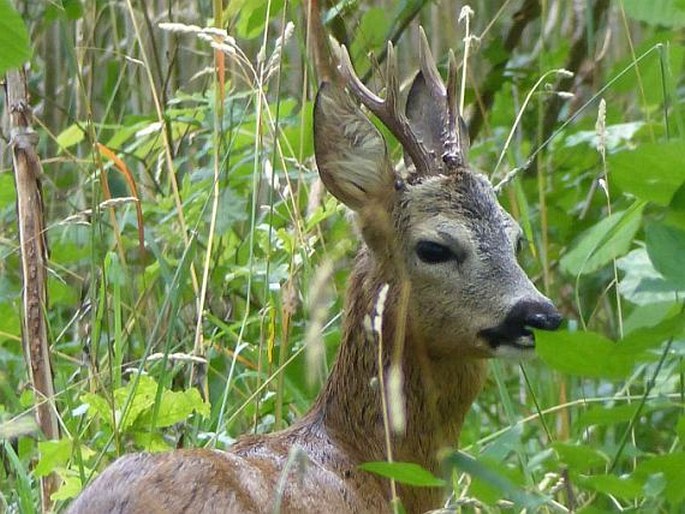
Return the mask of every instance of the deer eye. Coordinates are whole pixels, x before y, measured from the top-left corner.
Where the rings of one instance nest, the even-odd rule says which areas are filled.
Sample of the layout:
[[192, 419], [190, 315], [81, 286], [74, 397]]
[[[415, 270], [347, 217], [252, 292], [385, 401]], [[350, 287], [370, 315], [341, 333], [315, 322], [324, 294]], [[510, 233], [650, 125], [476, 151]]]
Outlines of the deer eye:
[[450, 260], [456, 260], [456, 256], [451, 249], [441, 244], [431, 241], [419, 241], [416, 247], [416, 252], [420, 260], [428, 264], [434, 264], [446, 262]]

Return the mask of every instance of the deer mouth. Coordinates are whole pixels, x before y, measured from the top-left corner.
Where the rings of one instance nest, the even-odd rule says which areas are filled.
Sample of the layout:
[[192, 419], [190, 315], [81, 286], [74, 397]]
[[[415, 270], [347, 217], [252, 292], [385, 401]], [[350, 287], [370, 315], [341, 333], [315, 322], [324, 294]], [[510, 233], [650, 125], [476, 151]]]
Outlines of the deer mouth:
[[535, 350], [535, 337], [533, 332], [526, 327], [522, 327], [514, 331], [501, 326], [497, 326], [489, 329], [485, 329], [479, 332], [479, 336], [486, 341], [493, 351], [497, 352], [499, 349], [507, 348], [524, 352]]

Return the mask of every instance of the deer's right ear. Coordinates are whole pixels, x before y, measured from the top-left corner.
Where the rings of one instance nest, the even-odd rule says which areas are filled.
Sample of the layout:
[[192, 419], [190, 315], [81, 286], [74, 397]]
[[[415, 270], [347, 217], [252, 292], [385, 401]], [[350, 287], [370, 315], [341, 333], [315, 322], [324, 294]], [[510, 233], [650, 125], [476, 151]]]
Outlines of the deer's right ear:
[[314, 111], [314, 142], [316, 162], [321, 177], [327, 189], [337, 198], [353, 210], [358, 211], [370, 202], [387, 202], [394, 190], [395, 175], [389, 160], [386, 144], [381, 134], [342, 88], [323, 82], [317, 94]]

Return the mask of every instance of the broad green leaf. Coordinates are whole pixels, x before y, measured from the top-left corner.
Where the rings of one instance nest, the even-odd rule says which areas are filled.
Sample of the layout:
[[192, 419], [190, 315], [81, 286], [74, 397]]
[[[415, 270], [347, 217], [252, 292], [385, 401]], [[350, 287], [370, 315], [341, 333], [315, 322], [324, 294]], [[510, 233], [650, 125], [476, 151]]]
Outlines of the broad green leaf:
[[562, 271], [574, 276], [592, 273], [608, 263], [627, 252], [640, 225], [642, 211], [644, 207], [644, 203], [636, 202], [628, 210], [616, 212], [605, 218], [585, 232], [575, 246], [561, 259], [560, 264]]
[[[123, 409], [126, 405], [127, 401], [135, 382], [133, 379], [125, 386], [119, 388], [114, 391], [114, 405], [116, 422], [120, 430], [125, 430], [131, 426], [140, 415], [151, 408], [154, 404], [157, 388], [156, 382], [151, 378], [147, 376], [141, 376], [137, 384], [136, 388], [124, 419], [121, 419]], [[91, 393], [84, 393], [81, 397], [81, 401], [89, 405], [89, 413], [98, 414], [112, 429], [112, 409], [109, 403], [105, 399], [98, 395]]]
[[445, 487], [445, 481], [436, 477], [429, 471], [417, 464], [409, 462], [392, 462], [378, 461], [364, 463], [359, 466], [360, 469], [377, 474], [386, 478], [392, 479], [404, 484], [419, 487]]
[[29, 38], [25, 25], [21, 17], [13, 7], [10, 0], [0, 0], [0, 49], [0, 76], [3, 76], [7, 70], [19, 67], [31, 58], [31, 52]]
[[538, 354], [550, 367], [571, 375], [598, 378], [621, 379], [629, 374], [638, 360], [643, 360], [649, 357], [645, 352], [659, 345], [669, 338], [677, 336], [682, 333], [685, 326], [685, 316], [679, 314], [661, 322], [657, 326], [638, 329], [619, 342], [614, 342], [597, 333], [560, 331], [556, 332], [536, 331], [536, 349]]
[[493, 490], [498, 492], [505, 497], [524, 507], [537, 511], [537, 507], [545, 502], [544, 498], [531, 494], [514, 484], [510, 479], [491, 467], [475, 459], [469, 455], [461, 451], [457, 451], [449, 455], [446, 460], [447, 464], [468, 473], [474, 481], [472, 488], [476, 487], [476, 481], [486, 485]]
[[[646, 107], [661, 108], [664, 102], [669, 102], [664, 97], [663, 82], [670, 83], [670, 77], [679, 77], [683, 69], [683, 58], [685, 54], [685, 46], [667, 43], [676, 38], [676, 34], [660, 30], [650, 34], [645, 33], [645, 38], [641, 40], [632, 52], [625, 54], [625, 57], [614, 62], [608, 73], [607, 80], [616, 80], [611, 87], [612, 94], [631, 95], [639, 88], [641, 103]], [[649, 52], [639, 63], [636, 68], [634, 58]], [[651, 130], [662, 130], [656, 124]], [[654, 141], [651, 137], [642, 141]], [[612, 111], [611, 101], [608, 112]], [[611, 181], [612, 167], [609, 171]], [[662, 45], [661, 50], [657, 45]], [[638, 69], [640, 78], [638, 81]]]
[[[633, 418], [639, 407], [639, 404], [634, 403], [611, 407], [604, 405], [594, 407], [581, 414], [578, 419], [577, 424], [580, 428], [596, 425], [609, 425], [628, 422]], [[658, 402], [650, 402], [642, 407], [641, 411], [642, 415], [659, 410], [671, 409], [676, 407], [676, 405], [668, 402], [664, 403]]]
[[575, 332], [561, 331], [555, 332], [535, 331], [537, 354], [551, 367], [566, 374], [588, 377], [619, 379], [628, 375], [634, 366], [635, 358], [629, 355], [618, 355], [616, 349], [617, 344], [601, 335], [593, 332]]
[[[178, 392], [166, 390], [163, 394], [155, 422], [155, 427], [166, 427], [185, 420], [195, 411], [204, 416], [209, 416], [210, 410], [209, 404], [203, 401], [198, 390], [194, 388]], [[145, 418], [140, 418], [143, 424], [147, 421]]]
[[680, 2], [673, 0], [622, 0], [622, 4], [627, 15], [639, 21], [652, 25], [670, 27], [685, 27], [685, 10]]
[[386, 35], [388, 34], [392, 20], [388, 15], [387, 9], [378, 7], [372, 7], [365, 12], [361, 19], [356, 32], [357, 34], [352, 43], [350, 49], [350, 54], [355, 63], [362, 60], [371, 52], [383, 47], [386, 42]]
[[611, 495], [626, 500], [631, 500], [642, 496], [642, 483], [637, 479], [630, 477], [620, 477], [613, 475], [594, 475], [592, 476], [581, 476], [577, 477], [578, 483], [584, 487], [602, 493]]
[[87, 393], [82, 394], [80, 398], [82, 403], [88, 405], [88, 413], [90, 417], [99, 416], [108, 426], [112, 427], [112, 412], [109, 403], [102, 397], [94, 393], [85, 392]]
[[[217, 234], [223, 234], [230, 229], [233, 224], [247, 219], [247, 199], [237, 193], [229, 187], [224, 187], [220, 194], [220, 199], [216, 222], [216, 230]], [[212, 213], [208, 209], [204, 215], [208, 224]]]
[[165, 440], [160, 432], [146, 432], [134, 431], [132, 434], [133, 439], [138, 447], [145, 448], [146, 452], [156, 453], [168, 451], [173, 449]]
[[40, 459], [35, 468], [34, 471], [37, 476], [45, 476], [49, 474], [58, 466], [66, 464], [71, 455], [72, 449], [72, 442], [69, 438], [64, 438], [59, 440], [39, 441], [38, 446], [40, 455]]
[[14, 183], [14, 177], [13, 173], [0, 173], [0, 208], [4, 208], [15, 205], [16, 200], [16, 189]]
[[133, 425], [140, 415], [151, 409], [154, 405], [158, 386], [155, 380], [148, 376], [142, 375], [137, 382], [132, 378], [129, 384], [114, 391], [115, 404], [117, 407], [117, 414], [121, 416], [133, 389], [133, 395], [126, 412], [124, 418], [119, 420], [119, 429], [125, 430]]
[[685, 416], [681, 416], [678, 421], [676, 430], [681, 440], [681, 445], [685, 438]]
[[[646, 124], [640, 120], [636, 122], [632, 122], [609, 125], [605, 126], [604, 144], [608, 152], [611, 152], [618, 148], [627, 141], [631, 141], [639, 129], [640, 129]], [[587, 144], [593, 148], [597, 148], [599, 140], [599, 136], [597, 130], [585, 130], [576, 132], [568, 136], [564, 142], [565, 146], [571, 147], [580, 144]]]
[[673, 454], [655, 456], [639, 464], [633, 475], [641, 478], [645, 480], [656, 474], [662, 474], [666, 479], [665, 496], [668, 501], [674, 503], [679, 503], [685, 500], [685, 453], [681, 452], [671, 453]]
[[60, 473], [60, 477], [62, 480], [60, 487], [51, 496], [52, 501], [64, 501], [75, 497], [82, 491], [82, 484], [78, 475], [72, 474], [64, 474]]
[[682, 335], [685, 328], [685, 313], [679, 310], [676, 315], [666, 318], [659, 323], [653, 326], [640, 328], [634, 331], [621, 340], [616, 347], [617, 354], [626, 354], [638, 355], [642, 354], [647, 350], [651, 349], [670, 339], [678, 338]]
[[658, 223], [653, 223], [646, 226], [646, 236], [647, 250], [650, 259], [657, 271], [661, 273], [671, 284], [680, 289], [685, 288], [685, 231], [674, 227]]
[[244, 5], [240, 11], [240, 16], [236, 28], [238, 35], [246, 39], [252, 39], [262, 33], [265, 28], [268, 21], [267, 16], [267, 6], [269, 15], [272, 18], [279, 14], [283, 8], [284, 4], [284, 0], [249, 0]]
[[72, 124], [64, 130], [57, 136], [56, 141], [61, 150], [66, 149], [79, 143], [83, 140], [85, 136], [83, 130], [79, 124]]
[[83, 11], [82, 0], [59, 0], [49, 2], [44, 15], [46, 22], [51, 22], [57, 19], [64, 18], [68, 20], [76, 20], [82, 17]]
[[17, 306], [12, 301], [2, 301], [0, 304], [0, 334], [0, 341], [4, 338], [3, 334], [5, 334], [19, 338], [21, 337], [21, 322]]
[[630, 193], [639, 198], [664, 206], [668, 206], [675, 192], [685, 181], [685, 168], [682, 164], [683, 155], [685, 155], [685, 141], [678, 140], [673, 142], [646, 143], [640, 144], [635, 150], [618, 152], [608, 156], [608, 164], [611, 183], [619, 187], [622, 191]]
[[656, 303], [673, 302], [684, 293], [672, 283], [666, 280], [654, 267], [645, 248], [638, 248], [617, 260], [617, 266], [624, 273], [619, 285], [619, 292], [628, 300], [639, 305], [646, 305]]
[[609, 457], [599, 451], [588, 446], [571, 444], [559, 442], [555, 442], [552, 446], [557, 453], [561, 461], [569, 466], [571, 470], [579, 472], [586, 471], [595, 468], [604, 467], [609, 461]]

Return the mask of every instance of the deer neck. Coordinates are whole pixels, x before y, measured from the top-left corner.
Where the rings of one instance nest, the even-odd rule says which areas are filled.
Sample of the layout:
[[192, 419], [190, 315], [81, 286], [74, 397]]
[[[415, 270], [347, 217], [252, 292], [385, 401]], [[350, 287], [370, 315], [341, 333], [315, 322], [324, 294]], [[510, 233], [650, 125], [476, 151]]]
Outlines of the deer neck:
[[[358, 463], [388, 459], [378, 374], [378, 344], [369, 333], [364, 318], [375, 313], [379, 289], [388, 281], [390, 286], [383, 316], [383, 366], [387, 374], [391, 362], [398, 308], [399, 285], [391, 280], [385, 280], [383, 271], [376, 268], [367, 252], [362, 251], [358, 257], [348, 288], [342, 339], [337, 360], [311, 414], [321, 422], [328, 433], [348, 446], [354, 460]], [[424, 353], [421, 335], [412, 330], [410, 317], [406, 328], [402, 364], [404, 407], [406, 415], [406, 426], [403, 433], [392, 435], [393, 460], [415, 462], [435, 473], [440, 473], [437, 453], [442, 447], [455, 446], [467, 411], [481, 388], [485, 374], [485, 361], [472, 359], [451, 359], [432, 360]], [[413, 487], [401, 498], [408, 508], [414, 502], [406, 494], [427, 494]]]

